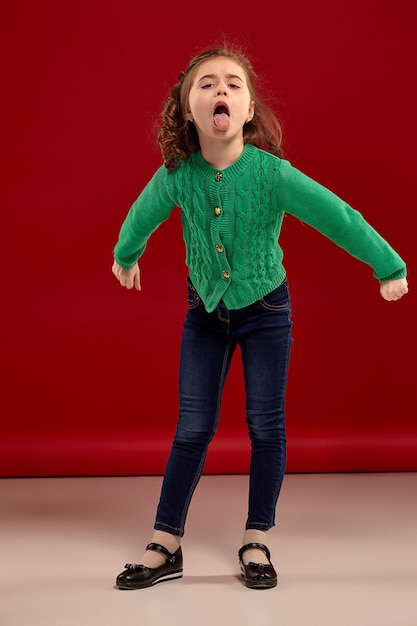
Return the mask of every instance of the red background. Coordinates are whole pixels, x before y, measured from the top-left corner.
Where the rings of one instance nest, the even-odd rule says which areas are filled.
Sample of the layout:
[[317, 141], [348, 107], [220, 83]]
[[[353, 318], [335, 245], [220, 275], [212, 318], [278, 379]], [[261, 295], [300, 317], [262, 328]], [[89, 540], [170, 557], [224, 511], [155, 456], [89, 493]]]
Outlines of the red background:
[[[362, 213], [407, 261], [412, 289], [416, 256], [415, 178], [416, 156], [416, 8], [407, 0], [299, 0], [295, 2], [235, 1], [220, 3], [72, 0], [3, 1], [0, 20], [3, 69], [1, 271], [1, 410], [0, 471], [3, 476], [162, 474], [177, 419], [177, 363], [186, 292], [183, 242], [177, 211], [153, 236], [141, 263], [143, 290], [140, 294], [120, 288], [111, 273], [112, 251], [123, 218], [135, 198], [161, 161], [152, 132], [165, 96], [192, 55], [227, 35], [242, 43], [275, 100], [274, 106], [284, 121], [286, 154], [293, 164], [340, 195]], [[417, 433], [415, 400], [416, 300], [413, 291], [398, 304], [382, 301], [372, 271], [296, 220], [287, 217], [282, 237], [293, 302], [294, 338], [287, 406], [289, 448], [288, 471], [417, 470]], [[207, 473], [247, 472], [249, 451], [245, 422], [242, 374], [237, 357], [226, 385], [220, 428], [208, 454]]]

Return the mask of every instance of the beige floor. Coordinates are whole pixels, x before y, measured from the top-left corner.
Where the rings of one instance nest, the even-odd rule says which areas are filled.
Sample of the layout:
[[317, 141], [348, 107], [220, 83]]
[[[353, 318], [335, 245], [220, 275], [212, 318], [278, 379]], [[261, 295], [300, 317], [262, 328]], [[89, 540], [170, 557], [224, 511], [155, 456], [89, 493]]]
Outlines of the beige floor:
[[248, 590], [241, 584], [236, 556], [246, 512], [247, 476], [204, 476], [193, 500], [183, 545], [185, 560], [184, 578], [139, 591], [119, 591], [113, 588], [114, 578], [126, 561], [136, 561], [149, 537], [161, 479], [157, 477], [30, 479], [0, 479], [0, 626], [121, 626], [127, 624], [150, 626], [212, 626], [217, 625], [262, 626], [417, 626], [417, 473], [380, 474], [287, 475], [279, 505], [277, 527], [270, 532], [270, 546], [280, 577], [279, 589], [260, 591]]

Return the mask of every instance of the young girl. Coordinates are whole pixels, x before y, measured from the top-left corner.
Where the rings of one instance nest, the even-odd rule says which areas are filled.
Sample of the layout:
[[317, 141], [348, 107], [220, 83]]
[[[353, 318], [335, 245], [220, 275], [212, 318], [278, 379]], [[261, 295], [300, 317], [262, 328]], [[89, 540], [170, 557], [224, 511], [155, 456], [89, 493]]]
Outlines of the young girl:
[[285, 212], [297, 217], [373, 268], [383, 299], [398, 300], [407, 292], [406, 268], [402, 259], [356, 210], [282, 159], [280, 126], [273, 113], [259, 98], [254, 87], [255, 73], [244, 54], [228, 49], [210, 49], [194, 58], [173, 88], [163, 111], [159, 142], [164, 161], [131, 208], [123, 224], [114, 253], [113, 273], [123, 287], [141, 289], [138, 261], [152, 232], [169, 216], [174, 206], [180, 206], [189, 272], [188, 287], [189, 306], [181, 346], [179, 381], [179, 419], [163, 482], [152, 539], [138, 564], [127, 564], [115, 583], [121, 589], [137, 589], [182, 576], [182, 553], [180, 544], [190, 502], [203, 470], [208, 446], [216, 431], [224, 383], [235, 348], [240, 344], [246, 391], [246, 416], [251, 444], [251, 455], [248, 517], [238, 557], [245, 586], [255, 589], [275, 588], [278, 579], [267, 546], [267, 532], [275, 523], [275, 510], [285, 470], [286, 448], [284, 403], [291, 339], [291, 316], [289, 292], [278, 239]]

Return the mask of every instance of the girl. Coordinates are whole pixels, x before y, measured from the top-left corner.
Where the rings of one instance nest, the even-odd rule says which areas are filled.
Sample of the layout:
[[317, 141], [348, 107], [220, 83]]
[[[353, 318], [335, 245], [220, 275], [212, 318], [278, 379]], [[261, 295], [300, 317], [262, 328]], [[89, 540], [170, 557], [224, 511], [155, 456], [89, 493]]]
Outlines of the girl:
[[174, 206], [180, 206], [189, 271], [188, 288], [189, 305], [181, 346], [179, 381], [179, 419], [163, 482], [152, 539], [138, 565], [128, 563], [115, 584], [122, 589], [137, 589], [182, 576], [182, 556], [181, 545], [189, 504], [203, 470], [208, 446], [216, 431], [223, 387], [235, 348], [240, 344], [246, 389], [246, 416], [251, 444], [251, 454], [248, 517], [238, 557], [245, 586], [258, 590], [277, 586], [277, 577], [267, 546], [267, 532], [275, 523], [275, 510], [285, 470], [286, 446], [284, 405], [292, 326], [289, 293], [278, 239], [285, 212], [294, 215], [373, 268], [383, 299], [398, 300], [408, 291], [405, 263], [358, 212], [282, 159], [280, 125], [271, 110], [259, 99], [254, 87], [255, 73], [244, 54], [230, 49], [210, 49], [195, 57], [173, 88], [164, 109], [158, 138], [164, 161], [131, 208], [123, 224], [114, 253], [113, 273], [123, 287], [141, 289], [138, 261], [152, 232], [169, 216]]

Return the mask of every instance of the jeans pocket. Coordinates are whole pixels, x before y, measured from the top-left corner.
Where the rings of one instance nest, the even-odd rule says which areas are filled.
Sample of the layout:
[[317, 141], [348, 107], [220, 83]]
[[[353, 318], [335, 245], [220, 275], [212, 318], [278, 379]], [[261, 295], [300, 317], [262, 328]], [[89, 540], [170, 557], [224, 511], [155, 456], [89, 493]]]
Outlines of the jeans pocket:
[[282, 311], [290, 311], [290, 301], [287, 281], [286, 280], [277, 288], [260, 299], [259, 302], [264, 309], [277, 312]]
[[191, 309], [195, 308], [199, 306], [201, 300], [194, 286], [189, 278], [187, 278], [188, 294], [188, 301], [189, 309]]

